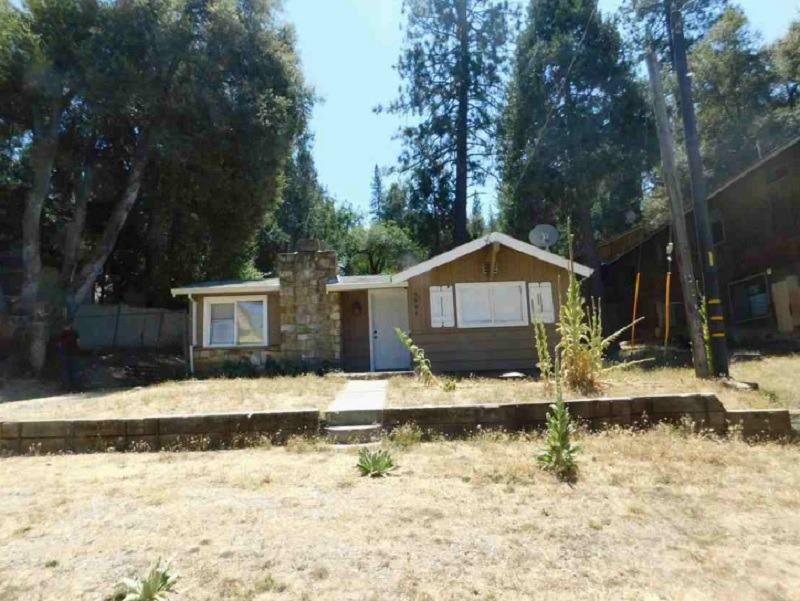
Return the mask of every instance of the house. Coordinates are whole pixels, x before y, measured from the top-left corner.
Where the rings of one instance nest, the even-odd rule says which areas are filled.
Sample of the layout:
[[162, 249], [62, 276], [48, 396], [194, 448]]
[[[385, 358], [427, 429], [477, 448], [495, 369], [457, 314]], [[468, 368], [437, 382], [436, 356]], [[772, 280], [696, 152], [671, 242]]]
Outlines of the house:
[[[800, 343], [800, 137], [769, 155], [723, 185], [709, 196], [708, 201], [727, 332], [731, 343], [744, 344], [771, 342]], [[637, 340], [663, 341], [665, 325], [667, 246], [671, 239], [671, 227], [667, 225], [648, 233], [639, 228], [609, 242], [599, 249], [604, 261], [601, 273], [605, 291], [604, 312], [609, 330], [631, 322], [636, 274], [641, 273], [637, 315], [646, 317], [637, 327]], [[674, 261], [670, 301], [671, 339], [688, 338], [676, 261]], [[691, 212], [686, 213], [696, 278], [702, 277], [697, 255], [694, 221]]]
[[[410, 369], [410, 355], [397, 338], [395, 327], [408, 331], [416, 343], [424, 348], [436, 371], [465, 372], [530, 369], [536, 361], [530, 323], [539, 318], [552, 329], [558, 310], [558, 290], [566, 288], [569, 260], [501, 233], [491, 233], [393, 275], [339, 276], [336, 254], [315, 241], [301, 241], [296, 252], [279, 255], [276, 277], [256, 281], [206, 282], [172, 289], [173, 296], [184, 295], [190, 302], [191, 332], [188, 351], [191, 372], [208, 372], [226, 361], [246, 360], [261, 365], [269, 358], [340, 367], [347, 371], [385, 371]], [[575, 274], [588, 278], [592, 269], [574, 263]]]

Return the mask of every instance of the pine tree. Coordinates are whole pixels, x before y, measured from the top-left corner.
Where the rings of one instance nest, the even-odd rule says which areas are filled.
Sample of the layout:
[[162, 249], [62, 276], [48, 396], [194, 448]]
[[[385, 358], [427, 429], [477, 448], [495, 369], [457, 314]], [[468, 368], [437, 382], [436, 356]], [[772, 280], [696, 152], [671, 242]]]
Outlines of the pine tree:
[[384, 195], [382, 178], [378, 165], [375, 165], [371, 185], [370, 211], [373, 216], [378, 216], [383, 209], [384, 201]]
[[[407, 19], [405, 44], [397, 68], [404, 83], [399, 98], [385, 110], [412, 116], [420, 122], [401, 130], [405, 147], [400, 159], [402, 169], [413, 174], [421, 170], [436, 174], [437, 188], [452, 193], [452, 200], [446, 202], [437, 194], [437, 205], [450, 204], [452, 208], [453, 242], [457, 244], [467, 241], [467, 199], [469, 186], [485, 181], [488, 162], [493, 158], [498, 97], [502, 94], [503, 79], [509, 48], [509, 17], [514, 14], [506, 0], [405, 0], [404, 7]], [[427, 247], [440, 247], [441, 239], [423, 240]], [[418, 193], [427, 185], [423, 178], [417, 178], [415, 185]]]

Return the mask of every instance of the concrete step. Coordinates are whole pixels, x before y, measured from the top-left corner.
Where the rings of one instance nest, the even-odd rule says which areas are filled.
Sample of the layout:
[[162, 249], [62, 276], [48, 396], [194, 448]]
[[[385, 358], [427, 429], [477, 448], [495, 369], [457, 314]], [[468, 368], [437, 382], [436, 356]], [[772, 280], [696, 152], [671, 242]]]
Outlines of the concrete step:
[[381, 436], [381, 425], [377, 423], [372, 424], [337, 426], [330, 426], [326, 427], [326, 438], [330, 443], [339, 444], [346, 444], [367, 443], [379, 440]]
[[325, 415], [325, 421], [330, 426], [357, 426], [374, 424], [382, 422], [382, 410], [378, 409], [361, 409], [357, 410], [328, 411]]
[[400, 370], [396, 371], [364, 372], [346, 372], [341, 374], [349, 380], [385, 380], [397, 376], [413, 376], [415, 372], [408, 370]]

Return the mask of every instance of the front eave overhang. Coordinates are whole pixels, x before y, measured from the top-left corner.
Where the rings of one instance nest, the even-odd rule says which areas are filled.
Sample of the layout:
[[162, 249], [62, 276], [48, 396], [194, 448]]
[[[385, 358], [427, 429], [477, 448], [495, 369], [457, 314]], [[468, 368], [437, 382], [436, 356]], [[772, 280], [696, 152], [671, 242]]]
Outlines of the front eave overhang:
[[327, 292], [336, 292], [353, 291], [377, 289], [396, 288], [408, 288], [408, 281], [398, 282], [389, 281], [391, 282], [368, 283], [370, 282], [338, 282], [327, 284], [326, 287]]

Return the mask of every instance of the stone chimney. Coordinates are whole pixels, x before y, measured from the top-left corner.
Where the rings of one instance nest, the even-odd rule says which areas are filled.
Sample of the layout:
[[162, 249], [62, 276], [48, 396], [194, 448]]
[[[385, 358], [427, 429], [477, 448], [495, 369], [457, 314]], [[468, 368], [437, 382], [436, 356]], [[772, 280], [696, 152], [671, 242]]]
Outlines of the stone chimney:
[[341, 318], [339, 300], [339, 293], [326, 293], [326, 283], [338, 275], [337, 255], [334, 251], [324, 250], [321, 242], [317, 240], [299, 240], [296, 252], [280, 254], [278, 258], [278, 273], [280, 281], [280, 310], [282, 341], [280, 354], [289, 361], [302, 361], [314, 369], [325, 364], [338, 366], [341, 358]]

